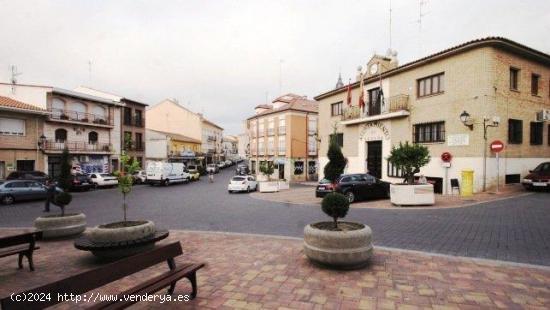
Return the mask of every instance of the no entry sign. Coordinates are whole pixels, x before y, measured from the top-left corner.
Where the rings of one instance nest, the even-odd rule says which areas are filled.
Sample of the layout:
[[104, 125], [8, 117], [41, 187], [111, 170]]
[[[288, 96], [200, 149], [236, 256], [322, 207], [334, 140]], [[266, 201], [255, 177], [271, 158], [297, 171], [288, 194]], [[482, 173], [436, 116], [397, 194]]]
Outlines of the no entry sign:
[[504, 148], [504, 144], [503, 142], [499, 140], [494, 140], [496, 141], [491, 142], [490, 147], [491, 151], [497, 153], [501, 152]]

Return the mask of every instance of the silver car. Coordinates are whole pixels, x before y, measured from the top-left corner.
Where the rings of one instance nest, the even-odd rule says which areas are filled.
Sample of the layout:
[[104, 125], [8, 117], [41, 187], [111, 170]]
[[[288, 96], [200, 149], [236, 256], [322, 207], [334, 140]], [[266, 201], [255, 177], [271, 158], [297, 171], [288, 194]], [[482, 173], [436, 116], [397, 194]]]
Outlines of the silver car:
[[15, 201], [19, 201], [39, 199], [45, 199], [47, 196], [47, 191], [46, 187], [39, 182], [30, 180], [10, 180], [6, 181], [0, 181], [0, 203], [8, 205], [14, 203]]

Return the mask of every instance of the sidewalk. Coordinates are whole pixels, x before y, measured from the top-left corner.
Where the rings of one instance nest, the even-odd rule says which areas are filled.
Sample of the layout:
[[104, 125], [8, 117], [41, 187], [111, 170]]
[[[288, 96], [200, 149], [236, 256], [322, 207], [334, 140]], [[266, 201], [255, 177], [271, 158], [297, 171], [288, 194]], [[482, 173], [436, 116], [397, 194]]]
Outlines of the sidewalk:
[[[366, 201], [353, 203], [350, 207], [355, 208], [397, 208], [401, 209], [440, 208], [446, 208], [463, 207], [481, 203], [524, 195], [530, 194], [520, 185], [508, 185], [501, 188], [499, 193], [492, 192], [478, 193], [471, 197], [461, 197], [455, 191], [455, 195], [447, 195], [435, 194], [435, 205], [431, 206], [418, 206], [398, 207], [391, 204], [389, 199], [383, 199]], [[296, 204], [319, 205], [323, 199], [315, 197], [315, 187], [302, 183], [296, 185], [291, 185], [291, 189], [274, 193], [265, 193], [255, 192], [251, 194], [253, 198], [284, 203]]]
[[[302, 240], [269, 236], [177, 231], [171, 231], [168, 239], [162, 242], [180, 241], [184, 250], [184, 255], [176, 259], [177, 265], [186, 262], [206, 262], [207, 266], [198, 272], [198, 298], [186, 303], [166, 303], [142, 302], [135, 305], [133, 309], [179, 309], [183, 307], [193, 309], [419, 309], [423, 308], [444, 309], [515, 308], [549, 309], [550, 305], [550, 268], [427, 254], [416, 252], [376, 248], [371, 265], [361, 270], [341, 272], [318, 268], [310, 263], [302, 253]], [[75, 274], [99, 266], [90, 253], [77, 250], [73, 247], [71, 240], [39, 242], [40, 248], [35, 254], [35, 272], [17, 269], [17, 257], [0, 258], [0, 296], [5, 296]], [[93, 292], [114, 294], [167, 269], [166, 264], [158, 265]], [[191, 286], [183, 279], [177, 284], [175, 294], [188, 294]], [[0, 229], [0, 236], [22, 230], [10, 229]], [[56, 308], [76, 308], [75, 304], [65, 303]], [[88, 308], [90, 304], [80, 303], [77, 308]]]

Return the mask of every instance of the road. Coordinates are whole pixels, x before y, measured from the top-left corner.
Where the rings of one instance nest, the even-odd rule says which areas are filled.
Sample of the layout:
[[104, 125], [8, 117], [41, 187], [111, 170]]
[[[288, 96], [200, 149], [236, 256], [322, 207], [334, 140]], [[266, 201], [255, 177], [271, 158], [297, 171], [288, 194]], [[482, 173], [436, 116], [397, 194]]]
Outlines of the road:
[[[373, 228], [374, 245], [462, 256], [486, 258], [533, 264], [550, 265], [550, 193], [534, 193], [530, 195], [467, 207], [450, 209], [428, 209], [416, 210], [350, 209], [346, 220], [362, 222]], [[328, 219], [317, 206], [294, 205], [257, 200], [246, 194], [227, 194], [226, 185], [233, 172], [233, 168], [228, 168], [215, 176], [215, 183], [209, 184], [205, 176], [198, 182], [182, 185], [173, 185], [166, 187], [136, 186], [128, 198], [128, 219], [151, 219], [160, 227], [174, 229], [218, 231], [277, 235], [301, 237], [305, 224]], [[117, 188], [73, 194], [73, 201], [67, 208], [68, 212], [82, 212], [86, 214], [89, 226], [122, 220], [122, 198]], [[27, 202], [6, 206], [0, 206], [0, 227], [31, 227], [34, 219], [42, 214], [43, 202]]]

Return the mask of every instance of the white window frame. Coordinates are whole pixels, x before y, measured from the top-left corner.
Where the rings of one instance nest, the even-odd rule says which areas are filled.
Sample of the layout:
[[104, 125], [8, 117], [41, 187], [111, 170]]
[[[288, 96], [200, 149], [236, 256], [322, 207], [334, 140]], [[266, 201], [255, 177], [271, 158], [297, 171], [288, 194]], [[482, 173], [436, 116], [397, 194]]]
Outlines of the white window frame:
[[[25, 119], [13, 118], [4, 117], [0, 117], [0, 135], [13, 136], [26, 136], [26, 121]], [[4, 130], [3, 131], [1, 125], [7, 123], [13, 123], [18, 122], [22, 123], [22, 132], [16, 131], [12, 129], [8, 131], [8, 127]]]

